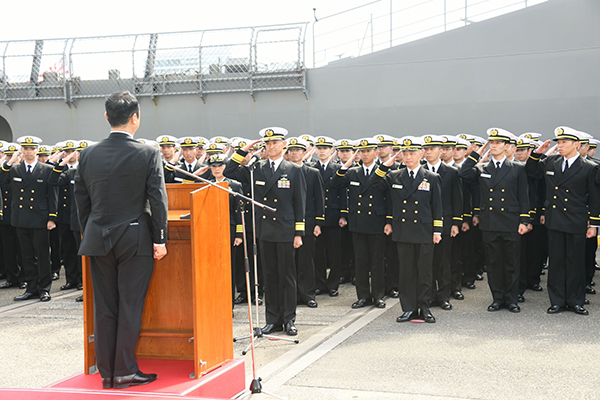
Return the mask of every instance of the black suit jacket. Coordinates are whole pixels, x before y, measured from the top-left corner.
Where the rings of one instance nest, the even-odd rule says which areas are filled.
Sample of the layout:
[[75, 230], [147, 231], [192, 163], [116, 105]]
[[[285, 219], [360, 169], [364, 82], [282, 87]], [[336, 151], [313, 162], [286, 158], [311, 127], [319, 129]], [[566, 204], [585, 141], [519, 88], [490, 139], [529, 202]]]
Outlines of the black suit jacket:
[[532, 153], [526, 164], [527, 174], [533, 178], [544, 178], [546, 186], [545, 213], [545, 224], [548, 229], [571, 233], [586, 233], [588, 223], [596, 226], [600, 225], [600, 198], [595, 180], [598, 172], [598, 166], [584, 159], [580, 155], [566, 171], [562, 173], [563, 157], [559, 155], [551, 155], [542, 159], [542, 154]]
[[5, 162], [0, 173], [0, 183], [5, 184], [10, 183], [13, 196], [11, 207], [11, 226], [22, 228], [46, 229], [48, 221], [57, 221], [57, 188], [48, 184], [48, 180], [53, 166], [37, 162], [31, 173], [27, 173], [24, 161], [10, 167]]
[[476, 164], [481, 157], [476, 152], [472, 152], [463, 165], [459, 174], [463, 179], [479, 182], [480, 204], [480, 222], [479, 226], [482, 231], [511, 232], [517, 232], [520, 223], [527, 224], [531, 223], [527, 177], [524, 166], [507, 159], [499, 170], [494, 166], [493, 159], [487, 164]]
[[87, 148], [81, 152], [79, 164], [75, 178], [75, 196], [83, 237], [79, 251], [79, 255], [104, 256], [109, 252], [130, 224], [139, 224], [139, 236], [138, 255], [153, 255], [153, 243], [159, 244], [167, 242], [167, 198], [161, 156], [158, 150], [138, 142], [131, 136], [122, 132], [112, 132], [109, 136], [98, 143]]
[[243, 183], [250, 183], [250, 168], [254, 168], [254, 182], [255, 200], [276, 209], [274, 213], [256, 206], [257, 237], [261, 240], [272, 242], [293, 242], [295, 236], [305, 236], [305, 223], [306, 181], [301, 169], [298, 165], [282, 160], [277, 170], [272, 175], [268, 160], [262, 160], [249, 167], [240, 165], [247, 153], [242, 150], [238, 150], [227, 163], [224, 173], [225, 176]]

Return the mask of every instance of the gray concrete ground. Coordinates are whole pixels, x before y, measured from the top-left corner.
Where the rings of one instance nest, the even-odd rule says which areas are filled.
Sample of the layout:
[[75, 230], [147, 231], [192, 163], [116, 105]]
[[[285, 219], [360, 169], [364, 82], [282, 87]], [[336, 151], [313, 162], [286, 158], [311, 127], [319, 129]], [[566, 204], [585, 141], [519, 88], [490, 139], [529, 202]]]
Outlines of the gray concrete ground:
[[[289, 399], [548, 399], [600, 399], [600, 379], [597, 373], [600, 354], [600, 295], [590, 295], [590, 316], [579, 316], [569, 312], [551, 316], [544, 312], [549, 305], [546, 292], [526, 292], [521, 314], [512, 314], [505, 310], [490, 314], [485, 310], [491, 299], [486, 282], [481, 281], [475, 290], [464, 289], [466, 300], [453, 302], [453, 311], [431, 310], [438, 320], [436, 324], [395, 323], [395, 319], [402, 312], [397, 300], [388, 298], [386, 309], [351, 310], [350, 306], [356, 297], [353, 285], [341, 285], [340, 297], [319, 296], [317, 310], [299, 306], [297, 321], [300, 344], [260, 339], [256, 350], [257, 376], [263, 378], [263, 389]], [[81, 371], [83, 362], [82, 306], [74, 300], [81, 292], [58, 293], [61, 281], [54, 283], [53, 300], [48, 303], [35, 302], [15, 303], [11, 298], [23, 290], [12, 289], [0, 291], [0, 387], [40, 387]], [[234, 335], [239, 336], [248, 333], [247, 307], [235, 306]], [[251, 358], [251, 354], [245, 355], [248, 384], [252, 377]], [[240, 356], [248, 341], [235, 343], [235, 358]], [[264, 307], [260, 308], [260, 323], [264, 323]], [[264, 393], [253, 398], [269, 398]]]

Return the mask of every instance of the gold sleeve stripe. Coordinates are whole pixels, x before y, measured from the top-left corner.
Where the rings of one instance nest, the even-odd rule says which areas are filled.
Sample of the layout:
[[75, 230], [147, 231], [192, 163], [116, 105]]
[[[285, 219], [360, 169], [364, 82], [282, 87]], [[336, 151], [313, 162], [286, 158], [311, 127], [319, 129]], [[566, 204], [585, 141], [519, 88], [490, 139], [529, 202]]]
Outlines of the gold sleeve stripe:
[[443, 227], [443, 221], [441, 220], [434, 220], [433, 223], [434, 227]]
[[336, 174], [340, 176], [345, 176], [345, 171], [341, 171], [341, 169], [337, 171]]
[[537, 158], [532, 155], [530, 155], [529, 158], [534, 159], [532, 160], [539, 161], [540, 159], [538, 156]]
[[472, 217], [472, 214], [468, 214], [467, 213], [463, 214], [463, 217]]
[[476, 208], [475, 206], [474, 211], [481, 211], [481, 209], [477, 207]]
[[10, 171], [10, 165], [7, 170], [3, 164], [2, 169], [2, 170], [6, 172]]
[[62, 170], [61, 170], [54, 168], [53, 171], [58, 173], [62, 173]]
[[325, 218], [323, 217], [315, 217], [315, 219], [320, 220], [325, 220]]
[[243, 233], [243, 225], [236, 225], [236, 233]]
[[526, 214], [520, 214], [520, 217], [530, 217], [530, 214], [528, 213]]
[[386, 218], [391, 219], [393, 219], [393, 216], [386, 216]]
[[305, 229], [305, 222], [296, 222], [295, 225], [295, 230], [300, 231], [306, 230]]
[[467, 157], [477, 163], [479, 161], [477, 159], [469, 155], [469, 157]]
[[600, 217], [594, 217], [590, 216], [589, 218], [595, 220], [600, 220]]
[[244, 160], [244, 156], [236, 152], [233, 156], [231, 160], [239, 164]]
[[464, 219], [461, 217], [453, 217], [453, 220], [461, 221]]
[[54, 214], [50, 213], [49, 216], [52, 217], [57, 217], [57, 214]]
[[165, 168], [169, 171], [173, 171], [173, 168], [169, 167], [169, 165], [165, 165]]
[[375, 171], [376, 175], [377, 175], [381, 177], [385, 177], [386, 174], [387, 173], [379, 168]]
[[182, 182], [185, 183], [195, 183], [195, 181], [193, 180], [189, 180], [183, 179]]

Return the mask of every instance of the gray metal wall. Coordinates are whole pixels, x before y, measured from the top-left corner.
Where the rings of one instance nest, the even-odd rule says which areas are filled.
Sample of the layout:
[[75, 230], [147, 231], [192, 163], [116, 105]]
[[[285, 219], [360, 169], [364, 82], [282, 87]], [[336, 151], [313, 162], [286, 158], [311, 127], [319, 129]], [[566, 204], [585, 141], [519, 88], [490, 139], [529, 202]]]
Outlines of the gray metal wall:
[[[151, 138], [167, 133], [177, 136], [192, 134], [210, 137], [215, 135], [257, 137], [257, 130], [269, 125], [285, 126], [294, 134], [308, 133], [353, 138], [384, 132], [394, 135], [467, 132], [482, 135], [490, 126], [499, 126], [517, 133], [536, 130], [549, 138], [554, 127], [564, 124], [594, 134], [600, 125], [600, 24], [600, 0], [551, 0], [545, 3], [459, 29], [365, 56], [308, 71], [307, 78], [309, 100], [299, 91], [257, 93], [254, 99], [245, 93], [207, 94], [205, 105], [197, 96], [163, 96], [154, 101], [142, 99], [142, 125], [137, 136]], [[0, 104], [0, 113], [10, 124], [14, 136], [33, 134], [40, 136], [49, 144], [67, 138], [87, 138], [95, 140], [105, 136], [108, 126], [103, 116], [103, 100], [80, 100], [72, 110], [60, 101], [25, 101], [12, 103], [10, 108]]]

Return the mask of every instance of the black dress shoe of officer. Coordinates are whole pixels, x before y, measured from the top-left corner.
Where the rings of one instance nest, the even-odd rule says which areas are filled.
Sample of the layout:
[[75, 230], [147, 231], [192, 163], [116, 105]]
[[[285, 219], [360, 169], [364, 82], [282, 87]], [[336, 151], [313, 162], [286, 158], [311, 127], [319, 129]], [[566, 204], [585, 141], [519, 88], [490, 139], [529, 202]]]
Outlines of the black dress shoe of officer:
[[81, 283], [80, 282], [77, 286], [77, 290], [83, 290], [83, 284]]
[[452, 297], [457, 300], [464, 300], [464, 295], [459, 291], [457, 291], [452, 293]]
[[525, 301], [525, 299], [523, 295], [522, 294], [518, 294], [517, 296], [519, 304], [520, 303], [526, 302]]
[[63, 284], [60, 288], [61, 291], [73, 289], [76, 289], [77, 285], [72, 283], [69, 283], [69, 282], [64, 285]]
[[27, 287], [27, 282], [23, 282], [19, 284], [19, 288], [22, 289], [26, 289]]
[[475, 284], [473, 283], [475, 282], [467, 282], [465, 286], [467, 287], [465, 288], [472, 290], [476, 288]]
[[397, 290], [393, 289], [388, 292], [388, 296], [391, 298], [398, 298], [399, 296], [399, 292]]
[[315, 290], [315, 295], [320, 295], [324, 293], [324, 291], [318, 288], [316, 289]]
[[339, 280], [339, 284], [344, 284], [349, 282], [349, 279], [345, 277], [340, 277]]
[[35, 293], [25, 292], [25, 293], [19, 296], [14, 297], [14, 301], [28, 300], [33, 299], [39, 298], [39, 294]]
[[41, 302], [46, 302], [51, 300], [51, 297], [49, 293], [45, 291], [41, 292], [40, 291], [39, 297]]
[[521, 310], [518, 304], [512, 303], [508, 305], [508, 310], [511, 312], [515, 313], [519, 313]]
[[414, 311], [404, 311], [402, 315], [397, 318], [396, 321], [400, 323], [403, 322], [407, 322], [417, 317], [417, 313]]
[[502, 304], [497, 302], [494, 302], [488, 306], [487, 311], [492, 312], [494, 312], [499, 310], [504, 307], [503, 306]]
[[253, 299], [252, 303], [255, 305], [261, 306], [263, 303], [262, 295], [259, 295], [258, 300], [254, 299]]
[[270, 334], [274, 332], [279, 332], [283, 331], [283, 326], [280, 324], [266, 324], [261, 330], [263, 334]]
[[334, 289], [333, 289], [329, 291], [329, 296], [332, 297], [337, 297], [339, 295], [339, 291]]
[[135, 386], [144, 385], [152, 382], [157, 379], [157, 374], [145, 374], [139, 371], [135, 374], [123, 376], [115, 376], [113, 379], [113, 388], [118, 389], [122, 389], [127, 388], [131, 386]]
[[360, 299], [358, 300], [352, 304], [352, 307], [353, 309], [362, 308], [368, 305], [371, 305], [372, 303], [371, 299]]
[[435, 317], [432, 314], [429, 309], [424, 309], [426, 310], [421, 310], [420, 317], [427, 323], [435, 323], [436, 321]]
[[595, 286], [596, 285], [595, 281], [591, 281], [590, 284], [590, 286]]
[[0, 289], [6, 289], [16, 287], [19, 285], [9, 282], [5, 282], [4, 284], [0, 285]]
[[584, 307], [579, 305], [576, 305], [572, 307], [570, 306], [567, 307], [568, 310], [580, 315], [589, 315], [589, 312]]
[[298, 332], [297, 329], [294, 324], [293, 321], [290, 321], [285, 324], [285, 330], [288, 336], [293, 336], [297, 335]]
[[54, 272], [55, 273], [52, 273], [51, 278], [54, 282], [54, 280], [58, 280], [60, 276], [58, 273]]
[[83, 296], [80, 296], [76, 298], [76, 302], [83, 302]]
[[452, 310], [452, 306], [448, 301], [444, 301], [442, 302], [441, 302], [440, 306], [442, 310]]
[[317, 308], [318, 306], [317, 302], [314, 300], [310, 300], [306, 303], [309, 308]]
[[481, 281], [483, 280], [483, 276], [480, 274], [476, 274], [475, 278], [477, 281]]
[[375, 299], [374, 304], [376, 308], [384, 308], [386, 307], [386, 303], [382, 300], [384, 299]]
[[233, 302], [237, 305], [237, 304], [241, 304], [246, 302], [247, 301], [246, 297], [240, 294], [235, 298]]
[[543, 289], [539, 284], [536, 284], [532, 285], [528, 288], [531, 290], [539, 292], [543, 291]]
[[107, 378], [102, 378], [102, 388], [104, 389], [108, 389], [113, 388], [113, 378], [111, 377]]
[[566, 310], [566, 307], [562, 307], [557, 305], [552, 305], [547, 311], [548, 314], [556, 314], [562, 312]]
[[590, 286], [592, 285], [587, 285], [585, 289], [586, 294], [596, 294], [596, 290], [595, 289]]
[[584, 305], [589, 305], [590, 304], [589, 299], [584, 299]]

